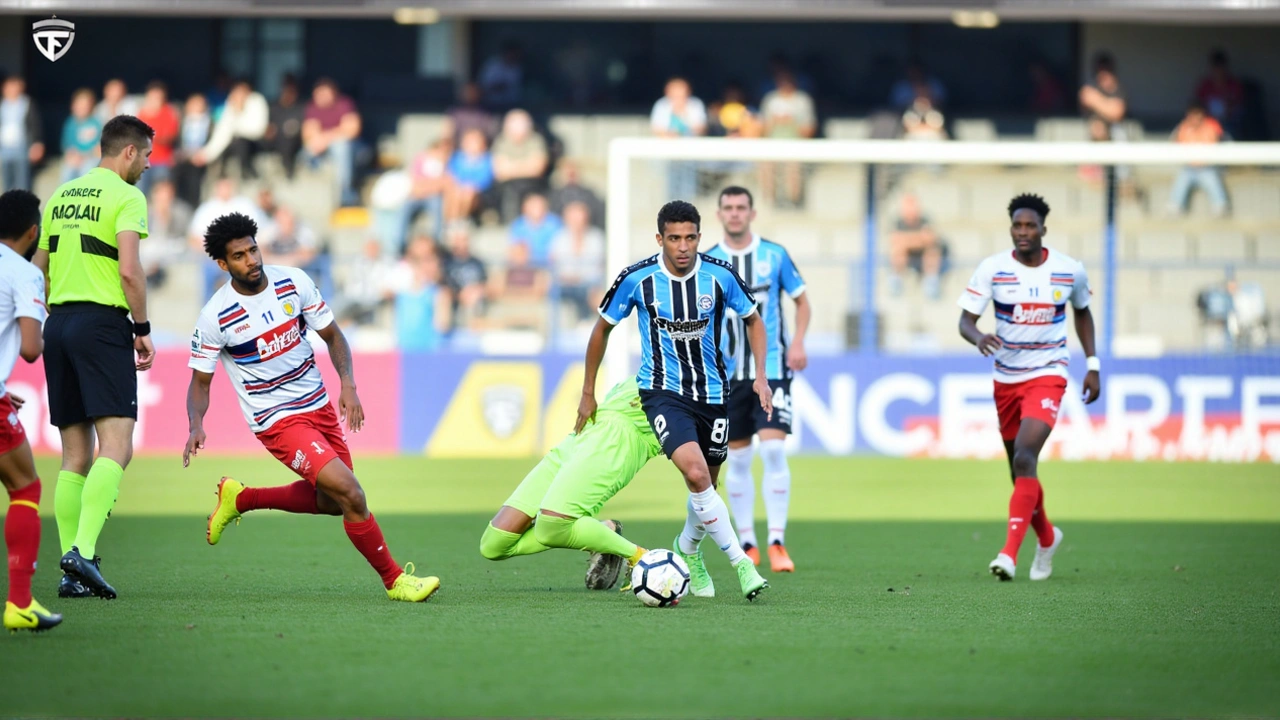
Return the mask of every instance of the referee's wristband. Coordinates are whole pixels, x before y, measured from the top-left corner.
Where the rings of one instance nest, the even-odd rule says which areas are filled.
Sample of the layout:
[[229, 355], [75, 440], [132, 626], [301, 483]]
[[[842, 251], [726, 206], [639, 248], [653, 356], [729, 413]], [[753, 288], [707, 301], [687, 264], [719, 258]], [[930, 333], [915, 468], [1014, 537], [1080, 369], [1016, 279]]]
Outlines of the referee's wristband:
[[140, 323], [136, 322], [133, 325], [133, 332], [136, 337], [143, 337], [149, 335], [151, 332], [151, 323], [148, 321]]
[[1096, 372], [1100, 372], [1101, 366], [1100, 360], [1097, 356], [1086, 357], [1086, 365], [1087, 371]]

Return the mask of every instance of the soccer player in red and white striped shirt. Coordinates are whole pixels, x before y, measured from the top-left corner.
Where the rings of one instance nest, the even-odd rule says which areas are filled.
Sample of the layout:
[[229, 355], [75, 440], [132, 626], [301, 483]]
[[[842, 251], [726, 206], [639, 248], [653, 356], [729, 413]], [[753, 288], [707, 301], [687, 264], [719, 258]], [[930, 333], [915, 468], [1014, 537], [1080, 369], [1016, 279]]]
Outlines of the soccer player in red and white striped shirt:
[[[1045, 580], [1052, 574], [1052, 558], [1063, 539], [1063, 531], [1050, 523], [1045, 510], [1043, 489], [1038, 478], [1038, 457], [1056, 421], [1067, 385], [1069, 356], [1066, 324], [1067, 306], [1071, 306], [1076, 332], [1088, 360], [1083, 392], [1085, 403], [1092, 403], [1100, 396], [1100, 363], [1095, 354], [1094, 322], [1089, 307], [1091, 292], [1084, 265], [1061, 252], [1042, 246], [1049, 206], [1039, 195], [1018, 195], [1009, 203], [1013, 249], [990, 256], [979, 265], [959, 301], [962, 312], [959, 325], [960, 335], [994, 360], [994, 396], [1014, 484], [1005, 546], [988, 567], [1001, 581], [1014, 579], [1017, 554], [1029, 526], [1035, 530], [1039, 545], [1029, 575], [1032, 580]], [[995, 307], [996, 333], [984, 334], [976, 324], [989, 303]]]

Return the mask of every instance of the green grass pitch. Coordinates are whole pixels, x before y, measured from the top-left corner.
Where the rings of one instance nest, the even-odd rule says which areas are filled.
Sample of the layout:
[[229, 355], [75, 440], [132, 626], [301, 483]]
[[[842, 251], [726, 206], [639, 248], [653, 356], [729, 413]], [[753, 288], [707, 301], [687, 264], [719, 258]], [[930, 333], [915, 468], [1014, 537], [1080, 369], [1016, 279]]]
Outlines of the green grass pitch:
[[[292, 481], [287, 469], [266, 458], [199, 457], [187, 471], [176, 458], [138, 458], [130, 469], [98, 550], [120, 600], [57, 600], [57, 530], [48, 516], [35, 594], [67, 620], [51, 634], [0, 636], [0, 716], [473, 716], [676, 717], [801, 716], [1278, 716], [1280, 711], [1280, 477], [1275, 465], [1044, 463], [1048, 514], [1067, 534], [1050, 582], [1027, 581], [1034, 535], [1025, 543], [1015, 583], [997, 583], [985, 568], [1002, 543], [1010, 482], [997, 462], [795, 458], [790, 545], [799, 573], [769, 578], [774, 586], [755, 605], [742, 601], [723, 553], [707, 548], [719, 598], [687, 600], [671, 610], [648, 609], [621, 593], [584, 590], [585, 554], [560, 550], [494, 564], [479, 556], [478, 541], [486, 522], [533, 461], [431, 461], [419, 458], [359, 458], [357, 469], [396, 558], [442, 578], [442, 591], [423, 605], [391, 603], [334, 518], [251, 513], [213, 549], [204, 542], [204, 521], [220, 474], [258, 485]], [[673, 467], [656, 460], [605, 512], [627, 522], [627, 535], [646, 547], [669, 547], [682, 524], [685, 491]], [[56, 461], [43, 457], [44, 509], [51, 514]]]

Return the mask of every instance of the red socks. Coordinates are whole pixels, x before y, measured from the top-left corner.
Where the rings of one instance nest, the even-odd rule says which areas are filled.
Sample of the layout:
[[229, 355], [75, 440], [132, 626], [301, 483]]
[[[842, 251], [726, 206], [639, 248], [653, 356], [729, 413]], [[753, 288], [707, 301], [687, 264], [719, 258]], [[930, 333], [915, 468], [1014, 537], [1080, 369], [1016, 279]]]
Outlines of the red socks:
[[9, 584], [8, 600], [23, 610], [32, 604], [31, 583], [35, 570], [41, 534], [41, 527], [38, 511], [41, 493], [41, 482], [37, 480], [22, 489], [9, 491], [10, 501], [4, 527], [4, 533], [8, 556]]
[[381, 530], [372, 514], [367, 520], [354, 523], [344, 520], [344, 528], [352, 543], [381, 577], [385, 587], [389, 589], [402, 572], [401, 568], [393, 559], [387, 547]]
[[1019, 477], [1015, 479], [1013, 492], [1009, 506], [1009, 523], [1006, 542], [1002, 553], [1015, 560], [1026, 533], [1032, 522], [1033, 513], [1042, 494], [1042, 489], [1038, 479], [1029, 477]]
[[317, 488], [308, 481], [300, 480], [291, 484], [277, 487], [257, 488], [246, 487], [236, 499], [236, 511], [243, 513], [255, 510], [272, 509], [298, 514], [318, 514], [316, 499]]
[[1037, 535], [1039, 546], [1046, 549], [1054, 543], [1054, 530], [1053, 526], [1048, 519], [1044, 509], [1044, 495], [1043, 488], [1041, 487], [1031, 520], [1031, 524]]

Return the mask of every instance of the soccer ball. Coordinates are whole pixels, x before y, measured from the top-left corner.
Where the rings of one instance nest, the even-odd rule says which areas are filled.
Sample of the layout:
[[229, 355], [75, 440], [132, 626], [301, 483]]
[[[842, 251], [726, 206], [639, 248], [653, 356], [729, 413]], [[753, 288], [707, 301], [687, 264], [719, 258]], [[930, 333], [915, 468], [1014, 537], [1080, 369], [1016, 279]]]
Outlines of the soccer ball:
[[652, 607], [668, 607], [676, 605], [688, 591], [690, 578], [689, 570], [685, 562], [670, 550], [659, 549], [646, 552], [631, 570], [631, 585], [633, 593], [646, 605]]

